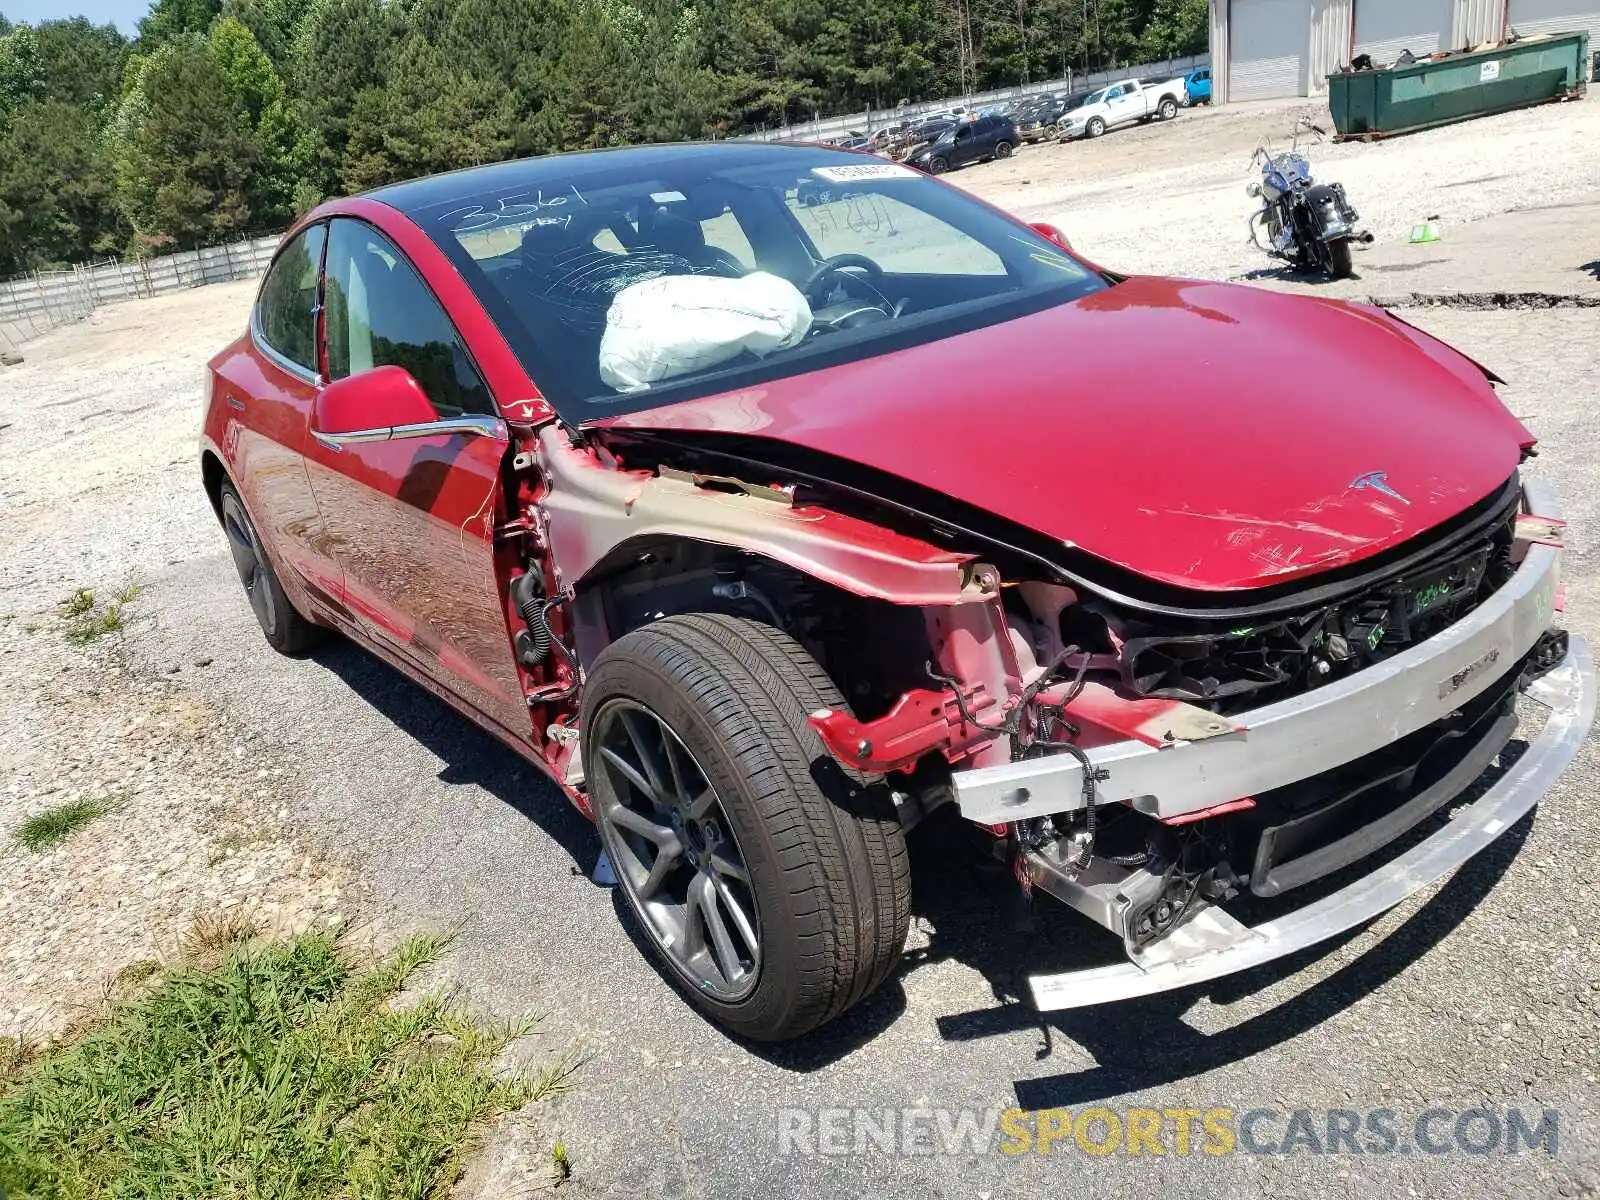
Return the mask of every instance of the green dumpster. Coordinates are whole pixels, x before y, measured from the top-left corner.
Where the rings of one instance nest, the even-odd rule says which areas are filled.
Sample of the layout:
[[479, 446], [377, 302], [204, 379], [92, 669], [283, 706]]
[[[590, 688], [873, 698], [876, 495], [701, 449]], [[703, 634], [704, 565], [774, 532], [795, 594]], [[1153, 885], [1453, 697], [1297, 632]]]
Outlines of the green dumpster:
[[1338, 140], [1379, 138], [1584, 94], [1589, 62], [1587, 32], [1532, 37], [1496, 48], [1381, 70], [1329, 75], [1329, 102]]

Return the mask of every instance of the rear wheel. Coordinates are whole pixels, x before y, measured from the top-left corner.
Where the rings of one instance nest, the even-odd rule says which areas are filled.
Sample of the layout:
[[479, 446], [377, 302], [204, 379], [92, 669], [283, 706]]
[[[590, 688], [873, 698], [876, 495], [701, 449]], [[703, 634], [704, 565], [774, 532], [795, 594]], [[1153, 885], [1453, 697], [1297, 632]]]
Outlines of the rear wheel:
[[843, 696], [813, 658], [787, 634], [750, 620], [717, 614], [668, 616], [621, 638], [600, 655], [584, 689], [583, 754], [598, 829], [626, 897], [654, 953], [696, 1008], [737, 1035], [765, 1041], [799, 1037], [843, 1012], [881, 984], [898, 962], [909, 923], [909, 875], [904, 841], [887, 789], [848, 773], [829, 755], [805, 717], [818, 708], [844, 708]]
[[1163, 98], [1158, 108], [1158, 116], [1164, 121], [1173, 119], [1177, 115], [1178, 105], [1172, 97], [1168, 96]]
[[998, 160], [1009, 158], [1013, 152], [1013, 147], [1011, 143], [1005, 141], [1001, 141], [995, 146], [994, 153], [994, 158]]
[[301, 655], [323, 639], [327, 631], [306, 620], [293, 606], [284, 592], [238, 493], [231, 482], [223, 481], [218, 499], [222, 521], [231, 554], [251, 607], [269, 644], [282, 654]]
[[1086, 126], [1086, 136], [1090, 138], [1097, 138], [1103, 135], [1106, 131], [1106, 123], [1101, 117], [1095, 117], [1090, 119]]
[[1328, 260], [1327, 265], [1328, 274], [1333, 279], [1347, 278], [1353, 276], [1353, 262], [1351, 242], [1345, 237], [1326, 243]]

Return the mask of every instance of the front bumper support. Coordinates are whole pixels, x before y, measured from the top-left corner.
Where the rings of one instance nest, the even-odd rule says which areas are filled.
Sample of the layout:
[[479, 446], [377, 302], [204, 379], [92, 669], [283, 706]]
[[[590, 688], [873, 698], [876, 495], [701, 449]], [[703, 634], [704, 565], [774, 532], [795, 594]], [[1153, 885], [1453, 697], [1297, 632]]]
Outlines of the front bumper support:
[[[1091, 766], [1107, 773], [1096, 789], [1099, 804], [1124, 803], [1158, 820], [1180, 816], [1309, 778], [1366, 756], [1440, 720], [1486, 690], [1533, 647], [1554, 617], [1559, 579], [1560, 547], [1531, 541], [1515, 574], [1476, 609], [1439, 633], [1391, 657], [1337, 681], [1284, 700], [1233, 716], [1241, 732], [1157, 747], [1132, 739], [1088, 749]], [[1081, 764], [1069, 754], [1055, 755], [954, 772], [953, 791], [963, 817], [991, 825], [1075, 811], [1084, 807]], [[1555, 499], [1542, 486], [1525, 484], [1525, 503], [1529, 513], [1557, 518]]]
[[1479, 799], [1461, 809], [1448, 824], [1412, 848], [1348, 886], [1283, 917], [1249, 929], [1216, 908], [1205, 910], [1161, 941], [1145, 948], [1138, 960], [1073, 972], [1029, 978], [1035, 1006], [1042, 1011], [1092, 1006], [1198, 984], [1263, 964], [1322, 942], [1375, 917], [1458, 868], [1526, 814], [1572, 760], [1594, 720], [1596, 706], [1594, 664], [1587, 643], [1573, 635], [1564, 663], [1535, 682], [1525, 693], [1551, 710], [1544, 728], [1526, 752]]

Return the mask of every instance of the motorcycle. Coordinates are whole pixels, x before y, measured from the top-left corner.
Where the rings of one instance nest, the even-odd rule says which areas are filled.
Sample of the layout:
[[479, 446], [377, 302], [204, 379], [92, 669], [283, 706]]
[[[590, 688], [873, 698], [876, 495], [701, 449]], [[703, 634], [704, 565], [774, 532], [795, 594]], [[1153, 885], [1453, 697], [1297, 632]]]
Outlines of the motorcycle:
[[[1323, 135], [1325, 131], [1305, 117], [1297, 122], [1290, 151], [1274, 153], [1266, 142], [1258, 146], [1251, 160], [1252, 168], [1260, 166], [1262, 179], [1247, 186], [1247, 194], [1262, 199], [1264, 207], [1249, 219], [1251, 240], [1256, 248], [1301, 270], [1322, 270], [1332, 279], [1348, 278], [1353, 273], [1352, 242], [1371, 243], [1373, 235], [1356, 231], [1359, 215], [1349, 203], [1342, 184], [1316, 184], [1309, 163], [1297, 146], [1302, 131]], [[1264, 246], [1260, 235], [1263, 227], [1268, 241]]]

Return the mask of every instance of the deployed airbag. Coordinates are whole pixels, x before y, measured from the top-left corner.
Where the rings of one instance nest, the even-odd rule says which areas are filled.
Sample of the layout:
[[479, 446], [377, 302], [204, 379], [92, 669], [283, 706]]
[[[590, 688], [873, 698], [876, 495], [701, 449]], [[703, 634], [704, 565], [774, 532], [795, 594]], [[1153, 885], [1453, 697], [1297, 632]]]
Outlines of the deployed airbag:
[[799, 344], [813, 323], [810, 307], [799, 289], [787, 280], [764, 271], [735, 278], [706, 275], [666, 275], [628, 285], [615, 295], [609, 309], [599, 351], [599, 374], [605, 384], [621, 392], [641, 391], [655, 383], [713, 367], [747, 352], [760, 356]]

